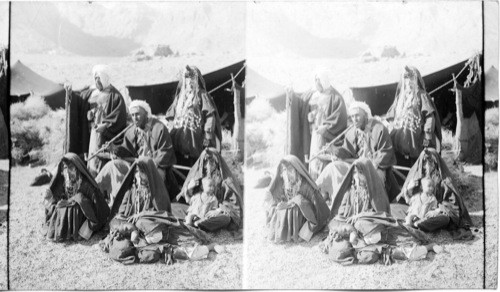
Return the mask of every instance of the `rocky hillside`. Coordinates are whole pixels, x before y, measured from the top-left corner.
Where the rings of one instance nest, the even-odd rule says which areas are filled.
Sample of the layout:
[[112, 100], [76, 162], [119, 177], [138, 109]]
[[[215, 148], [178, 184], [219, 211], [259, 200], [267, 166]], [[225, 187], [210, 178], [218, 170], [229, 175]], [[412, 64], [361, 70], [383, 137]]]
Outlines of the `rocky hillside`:
[[19, 53], [36, 53], [69, 54], [98, 57], [117, 57], [126, 56], [144, 47], [160, 45], [167, 45], [174, 51], [182, 55], [193, 54], [210, 55], [215, 53], [236, 52], [243, 54], [245, 46], [245, 3], [171, 3], [149, 2], [145, 3], [133, 2], [126, 3], [84, 2], [14, 2], [12, 6], [12, 51]]

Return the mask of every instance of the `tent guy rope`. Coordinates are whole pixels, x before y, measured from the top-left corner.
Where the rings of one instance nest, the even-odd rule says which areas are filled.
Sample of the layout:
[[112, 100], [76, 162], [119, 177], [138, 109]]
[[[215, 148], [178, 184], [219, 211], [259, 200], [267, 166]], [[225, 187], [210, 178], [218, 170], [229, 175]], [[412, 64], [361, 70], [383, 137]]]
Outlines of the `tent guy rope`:
[[[215, 91], [226, 85], [231, 82], [232, 82], [233, 76], [232, 78], [221, 84], [215, 88], [209, 91], [208, 93], [210, 94]], [[243, 64], [242, 68], [240, 69], [234, 77], [235, 78], [239, 77], [238, 76], [243, 70], [246, 66], [246, 64]]]

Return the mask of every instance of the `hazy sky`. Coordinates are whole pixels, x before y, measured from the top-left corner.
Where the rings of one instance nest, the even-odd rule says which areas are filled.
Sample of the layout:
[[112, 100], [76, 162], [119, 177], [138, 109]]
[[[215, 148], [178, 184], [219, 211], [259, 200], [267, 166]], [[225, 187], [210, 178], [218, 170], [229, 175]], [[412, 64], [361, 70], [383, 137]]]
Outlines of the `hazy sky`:
[[0, 2], [0, 45], [3, 46], [7, 46], [8, 40], [8, 29], [9, 21], [8, 6], [8, 2]]
[[303, 42], [309, 41], [308, 47], [316, 47], [320, 44], [331, 43], [333, 48], [331, 56], [324, 56], [335, 58], [336, 49], [338, 58], [351, 57], [346, 52], [338, 50], [338, 46], [351, 46], [353, 54], [371, 48], [390, 45], [407, 54], [429, 54], [452, 53], [468, 55], [482, 48], [482, 10], [480, 1], [433, 1], [416, 3], [390, 2], [350, 3], [321, 2], [307, 3], [293, 2], [249, 3], [248, 8], [248, 34], [247, 51], [251, 56], [274, 55], [280, 50], [287, 50], [299, 55], [310, 52], [297, 50]]

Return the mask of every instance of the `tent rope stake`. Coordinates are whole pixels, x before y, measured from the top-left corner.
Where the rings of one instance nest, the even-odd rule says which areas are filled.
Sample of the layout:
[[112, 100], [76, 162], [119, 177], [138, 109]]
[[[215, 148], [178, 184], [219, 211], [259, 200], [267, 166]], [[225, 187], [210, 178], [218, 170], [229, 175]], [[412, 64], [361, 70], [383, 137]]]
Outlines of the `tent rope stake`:
[[[471, 63], [475, 58], [477, 56], [473, 56], [475, 57], [470, 58], [466, 63], [459, 73], [457, 75], [455, 78], [458, 78], [463, 72]], [[452, 79], [438, 87], [430, 92], [429, 91], [429, 95], [430, 95], [441, 89], [454, 81], [453, 77]]]
[[[213, 89], [208, 92], [210, 94], [224, 86], [231, 82], [233, 77], [232, 78], [228, 80], [220, 85]], [[234, 77], [234, 79], [238, 77], [238, 76], [243, 70], [246, 66], [246, 64], [243, 64], [242, 68], [240, 69]]]

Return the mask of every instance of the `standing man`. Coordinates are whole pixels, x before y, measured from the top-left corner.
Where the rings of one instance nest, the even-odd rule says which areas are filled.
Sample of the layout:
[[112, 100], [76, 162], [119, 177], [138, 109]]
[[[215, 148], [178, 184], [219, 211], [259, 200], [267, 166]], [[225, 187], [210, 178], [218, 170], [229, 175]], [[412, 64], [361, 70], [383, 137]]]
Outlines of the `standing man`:
[[[91, 109], [87, 114], [87, 118], [90, 123], [91, 130], [88, 154], [90, 156], [102, 147], [102, 145], [110, 140], [123, 130], [127, 124], [127, 114], [125, 102], [120, 92], [111, 84], [107, 66], [103, 65], [97, 65], [93, 68], [92, 72], [95, 84], [88, 90], [82, 92], [82, 97], [89, 102]], [[108, 160], [108, 156], [98, 155], [87, 162], [87, 167], [94, 178], [98, 174], [101, 169]]]

